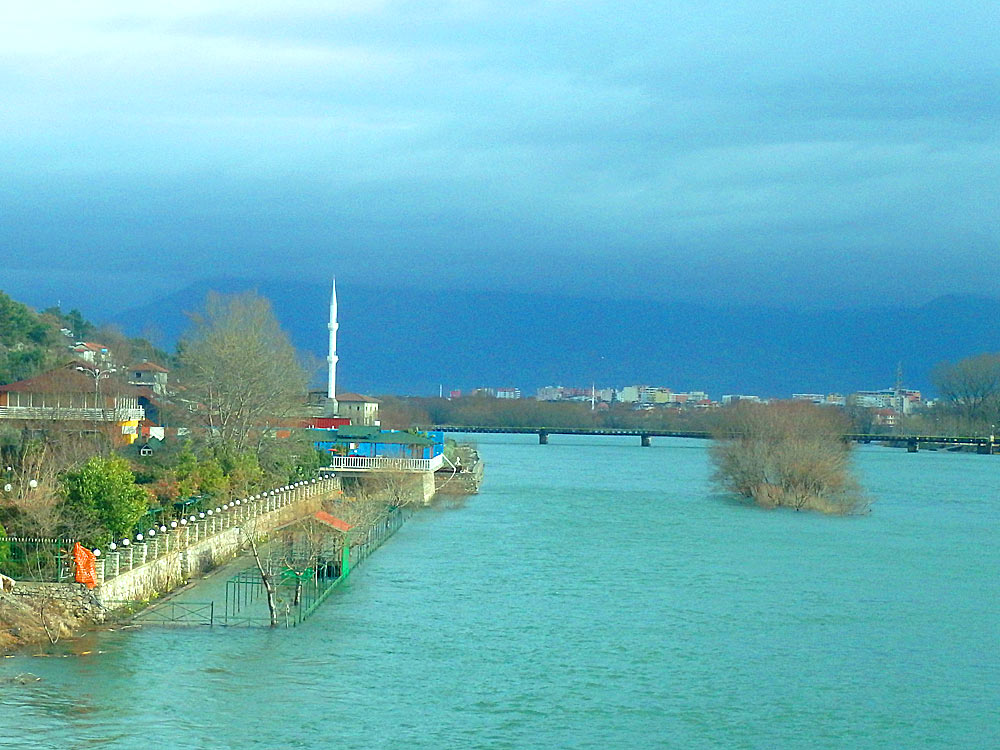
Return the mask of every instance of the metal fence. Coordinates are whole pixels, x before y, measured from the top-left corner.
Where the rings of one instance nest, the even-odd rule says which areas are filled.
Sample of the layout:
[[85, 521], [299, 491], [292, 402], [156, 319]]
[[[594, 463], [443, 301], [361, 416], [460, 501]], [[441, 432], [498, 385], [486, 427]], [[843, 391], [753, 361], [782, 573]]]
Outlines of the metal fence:
[[[295, 542], [275, 543], [276, 547], [262, 552], [262, 565], [274, 585], [275, 612], [278, 627], [292, 628], [304, 622], [349, 574], [352, 568], [364, 560], [399, 528], [412, 511], [400, 508], [390, 508], [388, 513], [360, 536], [365, 541], [344, 548], [343, 543], [349, 539], [338, 534], [327, 534], [321, 544], [311, 539], [307, 550], [295, 549]], [[267, 592], [260, 570], [255, 565], [241, 570], [226, 580], [225, 602], [168, 600], [145, 609], [137, 602], [118, 602], [107, 604], [122, 616], [134, 615], [134, 622], [140, 624], [239, 627], [267, 627], [272, 624], [266, 600]]]
[[142, 624], [189, 625], [206, 625], [211, 626], [215, 624], [215, 610], [214, 601], [202, 602], [189, 602], [172, 600], [141, 610], [135, 618], [135, 622]]
[[72, 580], [74, 576], [74, 567], [72, 557], [72, 551], [75, 540], [62, 538], [11, 537], [3, 536], [0, 540], [0, 572], [16, 580], [35, 582], [61, 582]]

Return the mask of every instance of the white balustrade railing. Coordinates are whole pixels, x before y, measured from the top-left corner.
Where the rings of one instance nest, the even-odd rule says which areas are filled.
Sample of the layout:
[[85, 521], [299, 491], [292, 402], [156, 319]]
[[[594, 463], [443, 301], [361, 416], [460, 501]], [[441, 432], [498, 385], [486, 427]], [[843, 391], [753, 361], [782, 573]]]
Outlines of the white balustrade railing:
[[98, 580], [102, 582], [168, 554], [186, 549], [197, 542], [236, 526], [249, 519], [280, 509], [298, 501], [336, 488], [336, 479], [329, 477], [298, 482], [245, 498], [231, 501], [215, 508], [189, 515], [170, 522], [169, 526], [163, 525], [136, 536], [134, 540], [126, 540], [110, 545], [104, 551], [98, 551], [97, 568]]
[[426, 472], [435, 471], [443, 466], [443, 454], [430, 459], [353, 456], [332, 456], [328, 469], [337, 470]]

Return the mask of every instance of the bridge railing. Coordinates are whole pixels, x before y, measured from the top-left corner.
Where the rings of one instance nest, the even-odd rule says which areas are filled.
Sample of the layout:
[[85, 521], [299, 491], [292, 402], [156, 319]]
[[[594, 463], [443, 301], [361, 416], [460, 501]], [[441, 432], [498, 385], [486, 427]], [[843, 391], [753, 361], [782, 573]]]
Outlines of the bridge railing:
[[[718, 434], [707, 431], [680, 431], [645, 428], [601, 428], [545, 427], [512, 427], [469, 425], [436, 425], [418, 428], [422, 430], [455, 433], [534, 434], [546, 439], [548, 435], [634, 436], [645, 438], [662, 437], [706, 439], [719, 438]], [[846, 441], [870, 443], [876, 442], [891, 443], [921, 443], [993, 447], [999, 444], [996, 436], [941, 436], [927, 435], [868, 433], [848, 433], [843, 436]], [[739, 437], [734, 434], [729, 437]]]

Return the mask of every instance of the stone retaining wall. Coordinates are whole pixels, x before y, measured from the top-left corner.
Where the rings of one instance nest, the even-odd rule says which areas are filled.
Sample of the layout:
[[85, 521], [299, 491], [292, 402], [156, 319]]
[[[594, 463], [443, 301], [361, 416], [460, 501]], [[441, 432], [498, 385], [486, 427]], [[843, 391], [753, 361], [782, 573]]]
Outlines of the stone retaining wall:
[[151, 596], [168, 592], [193, 576], [204, 573], [236, 556], [246, 541], [246, 532], [258, 537], [310, 515], [321, 509], [324, 496], [317, 494], [267, 513], [261, 514], [242, 526], [234, 526], [184, 548], [138, 566], [104, 582], [94, 590], [99, 601], [107, 607], [114, 607], [116, 603], [148, 600]]
[[17, 582], [14, 588], [7, 595], [17, 602], [27, 605], [36, 611], [50, 604], [58, 605], [60, 609], [77, 618], [98, 621], [103, 621], [105, 611], [95, 593], [79, 583]]

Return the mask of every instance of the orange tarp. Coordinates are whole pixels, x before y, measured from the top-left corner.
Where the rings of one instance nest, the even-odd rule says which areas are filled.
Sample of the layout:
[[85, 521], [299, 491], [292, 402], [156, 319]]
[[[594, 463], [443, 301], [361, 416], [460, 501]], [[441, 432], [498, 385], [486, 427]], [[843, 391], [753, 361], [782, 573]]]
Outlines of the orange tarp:
[[86, 585], [88, 589], [92, 589], [97, 585], [96, 574], [96, 557], [92, 551], [84, 547], [79, 542], [75, 542], [72, 554], [76, 566], [75, 580]]

